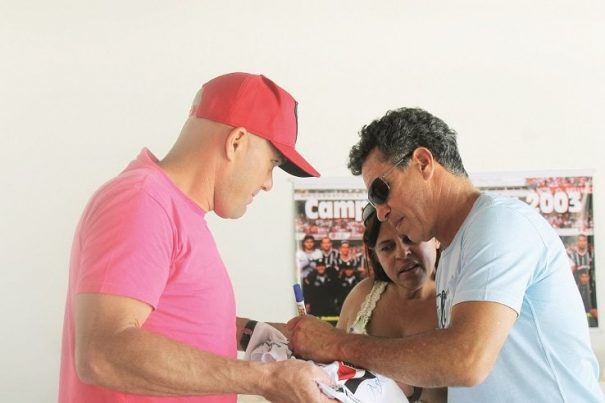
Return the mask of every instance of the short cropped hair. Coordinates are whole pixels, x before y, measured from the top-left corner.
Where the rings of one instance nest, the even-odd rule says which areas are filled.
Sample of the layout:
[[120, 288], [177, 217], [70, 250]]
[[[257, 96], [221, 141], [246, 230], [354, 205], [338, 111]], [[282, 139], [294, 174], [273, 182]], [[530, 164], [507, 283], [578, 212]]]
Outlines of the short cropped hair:
[[382, 153], [387, 160], [394, 164], [407, 155], [406, 159], [399, 166], [406, 167], [412, 152], [419, 147], [425, 147], [432, 153], [435, 160], [451, 173], [457, 176], [469, 177], [463, 165], [457, 146], [456, 132], [440, 119], [419, 108], [402, 108], [388, 111], [382, 118], [375, 120], [361, 129], [359, 142], [350, 149], [348, 167], [354, 175], [360, 175], [362, 166], [369, 154], [376, 148]]

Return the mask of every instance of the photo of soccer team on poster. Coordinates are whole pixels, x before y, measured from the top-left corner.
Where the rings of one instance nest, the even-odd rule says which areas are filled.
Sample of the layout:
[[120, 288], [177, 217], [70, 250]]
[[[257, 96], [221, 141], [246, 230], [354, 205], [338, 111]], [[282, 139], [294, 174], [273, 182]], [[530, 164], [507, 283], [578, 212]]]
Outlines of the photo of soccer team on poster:
[[297, 277], [302, 286], [307, 312], [334, 324], [337, 322], [340, 309], [344, 300], [353, 287], [368, 274], [363, 252], [362, 237], [364, 229], [361, 217], [362, 208], [367, 203], [365, 189], [295, 189], [295, 207], [296, 211], [295, 234], [297, 245], [296, 259]]
[[[372, 274], [366, 263], [362, 239], [364, 229], [361, 213], [367, 201], [366, 192], [362, 185], [348, 186], [327, 186], [318, 180], [314, 186], [295, 184], [294, 195], [295, 211], [296, 277], [303, 289], [307, 312], [335, 325], [344, 300], [353, 287], [363, 278]], [[521, 173], [473, 174], [470, 179], [483, 191], [493, 192], [519, 198], [536, 208], [558, 233], [568, 252], [570, 267], [582, 298], [590, 327], [598, 327], [598, 315], [596, 289], [592, 203], [592, 177], [588, 175], [576, 176], [535, 175]]]

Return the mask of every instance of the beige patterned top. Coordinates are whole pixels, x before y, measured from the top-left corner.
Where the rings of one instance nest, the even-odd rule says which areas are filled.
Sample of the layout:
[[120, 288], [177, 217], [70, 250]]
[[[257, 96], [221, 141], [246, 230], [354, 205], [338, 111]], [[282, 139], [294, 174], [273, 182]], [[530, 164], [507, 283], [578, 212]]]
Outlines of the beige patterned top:
[[378, 301], [381, 297], [389, 282], [375, 280], [370, 292], [366, 297], [353, 323], [349, 329], [349, 333], [360, 334], [367, 335], [367, 326]]

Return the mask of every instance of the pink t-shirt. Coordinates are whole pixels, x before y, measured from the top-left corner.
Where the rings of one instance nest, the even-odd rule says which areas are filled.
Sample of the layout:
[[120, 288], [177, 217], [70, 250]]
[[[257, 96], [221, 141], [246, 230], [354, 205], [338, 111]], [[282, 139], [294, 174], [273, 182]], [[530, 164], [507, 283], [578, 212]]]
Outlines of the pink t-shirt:
[[71, 256], [69, 284], [64, 323], [59, 396], [59, 403], [134, 402], [236, 402], [236, 395], [193, 397], [163, 397], [132, 395], [82, 383], [76, 374], [74, 355], [74, 297], [80, 293], [103, 293], [130, 297], [148, 303], [153, 309], [142, 328], [205, 351], [232, 358], [236, 357], [236, 338], [235, 301], [231, 282], [204, 217], [206, 213], [176, 187], [157, 164], [157, 159], [145, 148], [137, 158], [116, 178], [105, 184], [93, 197], [86, 208], [76, 231]]

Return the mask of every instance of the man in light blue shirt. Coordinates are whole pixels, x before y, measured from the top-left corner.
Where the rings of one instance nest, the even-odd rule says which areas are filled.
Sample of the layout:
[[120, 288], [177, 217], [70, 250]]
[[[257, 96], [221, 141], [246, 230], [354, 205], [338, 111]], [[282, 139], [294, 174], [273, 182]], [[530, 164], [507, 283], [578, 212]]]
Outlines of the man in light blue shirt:
[[[296, 318], [289, 322], [291, 347], [296, 354], [317, 361], [344, 360], [410, 385], [425, 387], [448, 387], [448, 402], [481, 403], [516, 402], [571, 403], [604, 402], [598, 383], [598, 363], [591, 349], [587, 323], [580, 295], [574, 281], [563, 244], [549, 224], [534, 210], [518, 200], [481, 193], [470, 182], [457, 149], [456, 134], [443, 121], [420, 109], [403, 108], [392, 111], [362, 129], [360, 142], [351, 149], [349, 167], [354, 174], [362, 175], [367, 188], [369, 201], [375, 206], [379, 219], [393, 225], [400, 235], [412, 242], [426, 241], [434, 237], [440, 241], [442, 252], [437, 271], [436, 305], [439, 328], [419, 335], [401, 338], [382, 338], [348, 334], [329, 327], [313, 318]], [[408, 264], [402, 256], [402, 267]]]
[[441, 254], [437, 287], [438, 316], [440, 327], [448, 328], [451, 323], [453, 306], [466, 302], [496, 302], [515, 311], [517, 317], [490, 373], [484, 381], [473, 387], [449, 387], [449, 402], [560, 402], [593, 402], [600, 392], [597, 385], [598, 365], [592, 352], [582, 303], [569, 268], [567, 255], [560, 239], [544, 219], [525, 203], [506, 197], [481, 194], [450, 244]]

